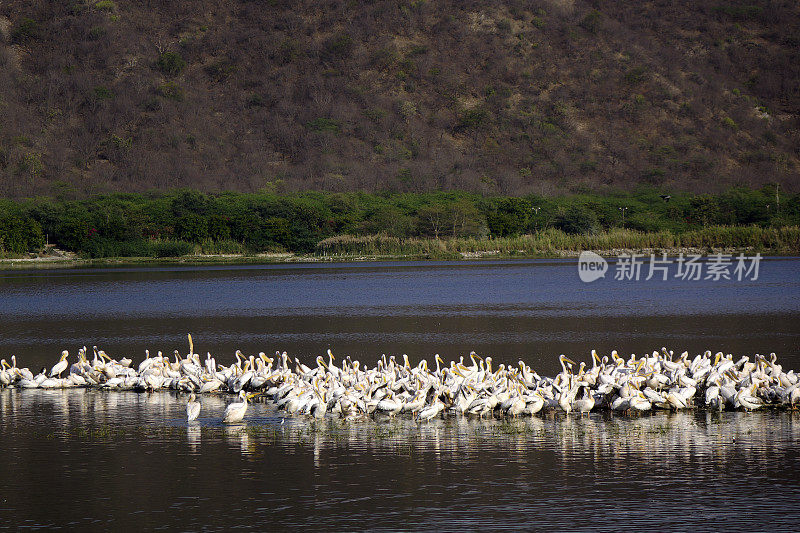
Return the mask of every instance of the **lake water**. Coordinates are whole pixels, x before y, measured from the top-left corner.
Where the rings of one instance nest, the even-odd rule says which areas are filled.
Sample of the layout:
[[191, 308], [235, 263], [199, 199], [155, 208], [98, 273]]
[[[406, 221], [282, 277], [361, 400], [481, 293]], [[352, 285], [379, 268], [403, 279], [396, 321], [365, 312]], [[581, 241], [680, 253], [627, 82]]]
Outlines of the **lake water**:
[[[657, 413], [632, 418], [593, 412], [588, 418], [553, 414], [513, 422], [451, 417], [418, 426], [405, 417], [348, 424], [333, 418], [318, 423], [299, 417], [286, 419], [269, 404], [254, 403], [241, 426], [224, 427], [219, 420], [229, 397], [204, 397], [199, 423], [187, 425], [184, 420], [185, 397], [165, 392], [150, 394], [89, 391], [4, 390], [0, 392], [0, 501], [0, 525], [14, 528], [227, 530], [232, 529], [561, 529], [794, 530], [799, 520], [800, 415], [794, 412]], [[350, 355], [372, 366], [381, 354], [408, 355], [412, 363], [439, 352], [446, 361], [476, 351], [500, 363], [527, 362], [542, 375], [556, 374], [560, 352], [588, 362], [590, 349], [639, 354], [665, 346], [678, 352], [726, 351], [737, 355], [776, 352], [785, 368], [800, 369], [800, 259], [763, 260], [757, 281], [615, 281], [612, 275], [587, 285], [579, 281], [575, 260], [78, 269], [0, 272], [0, 355], [35, 369], [55, 363], [61, 350], [96, 345], [113, 356], [141, 360], [145, 349], [187, 352], [186, 333], [192, 332], [197, 353], [211, 352], [222, 364], [231, 361], [236, 348], [246, 352], [285, 350], [307, 363], [330, 347], [337, 356]]]

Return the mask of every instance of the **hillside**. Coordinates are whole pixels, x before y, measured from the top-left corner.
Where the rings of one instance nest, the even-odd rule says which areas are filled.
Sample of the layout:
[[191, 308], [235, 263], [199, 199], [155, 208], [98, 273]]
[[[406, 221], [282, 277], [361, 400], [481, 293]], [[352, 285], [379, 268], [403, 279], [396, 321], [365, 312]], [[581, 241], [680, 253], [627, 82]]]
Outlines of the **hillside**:
[[459, 189], [488, 194], [553, 194], [585, 190], [629, 189], [641, 183], [672, 190], [715, 192], [734, 186], [758, 187], [778, 181], [785, 190], [797, 191], [800, 176], [800, 6], [797, 2], [712, 0], [636, 2], [564, 0], [264, 1], [86, 1], [10, 0], [0, 6], [0, 196], [12, 197], [42, 194], [71, 198], [101, 192], [191, 187], [206, 191], [421, 191]]

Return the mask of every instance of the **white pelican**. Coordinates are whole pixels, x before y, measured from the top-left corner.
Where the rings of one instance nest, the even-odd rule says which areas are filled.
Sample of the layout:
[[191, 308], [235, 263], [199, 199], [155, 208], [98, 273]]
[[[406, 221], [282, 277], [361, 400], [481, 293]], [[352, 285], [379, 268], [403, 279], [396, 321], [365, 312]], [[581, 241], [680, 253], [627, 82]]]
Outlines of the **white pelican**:
[[573, 405], [578, 412], [582, 414], [590, 412], [594, 408], [595, 404], [595, 400], [589, 392], [588, 387], [584, 387], [584, 393], [582, 398], [573, 401]]
[[686, 399], [681, 395], [674, 391], [670, 391], [667, 395], [666, 399], [670, 406], [676, 410], [680, 409], [684, 409], [688, 407]]
[[247, 402], [249, 397], [243, 389], [239, 394], [240, 401], [229, 404], [224, 412], [223, 421], [225, 423], [236, 423], [241, 422], [247, 410]]
[[[572, 405], [578, 390], [577, 386], [572, 389], [568, 380], [568, 383], [562, 386], [558, 396], [558, 403], [560, 407], [564, 410], [566, 414], [569, 414], [573, 407]], [[570, 381], [573, 376], [570, 372]]]
[[652, 409], [652, 405], [651, 403], [642, 392], [638, 392], [631, 396], [629, 400], [629, 404], [630, 408], [640, 411], [648, 411]]
[[526, 408], [527, 404], [521, 396], [518, 395], [510, 399], [506, 411], [507, 415], [515, 418], [519, 415], [523, 413]]
[[432, 404], [423, 408], [419, 413], [416, 418], [417, 421], [425, 421], [430, 420], [435, 417], [442, 412], [445, 408], [444, 403], [437, 397]]
[[533, 396], [528, 399], [526, 406], [526, 412], [532, 416], [541, 411], [545, 404], [545, 400], [539, 391], [536, 391]]
[[754, 395], [758, 384], [754, 384], [749, 387], [743, 387], [737, 394], [735, 400], [735, 406], [744, 408], [746, 411], [758, 409], [763, 406], [762, 400]]
[[0, 386], [5, 387], [10, 385], [13, 378], [12, 373], [7, 371], [6, 368], [12, 368], [8, 364], [4, 358], [0, 362]]
[[65, 371], [68, 365], [67, 360], [69, 353], [67, 350], [63, 350], [61, 356], [60, 361], [53, 366], [49, 375], [51, 378], [57, 375], [60, 379], [62, 373]]
[[199, 415], [201, 407], [200, 402], [196, 401], [196, 396], [193, 392], [189, 396], [186, 407], [187, 421], [192, 421], [196, 419]]

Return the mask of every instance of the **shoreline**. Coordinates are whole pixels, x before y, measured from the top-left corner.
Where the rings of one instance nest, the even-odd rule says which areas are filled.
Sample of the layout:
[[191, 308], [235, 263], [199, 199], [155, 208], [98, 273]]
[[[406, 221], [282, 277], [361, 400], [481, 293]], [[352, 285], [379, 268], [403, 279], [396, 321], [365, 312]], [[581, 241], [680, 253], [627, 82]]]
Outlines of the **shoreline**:
[[[323, 263], [413, 261], [456, 261], [526, 259], [573, 259], [578, 257], [582, 251], [567, 249], [559, 249], [532, 253], [524, 250], [509, 253], [496, 250], [450, 253], [428, 254], [336, 254], [328, 255], [281, 253], [248, 255], [244, 254], [196, 254], [165, 258], [140, 257], [82, 258], [76, 255], [9, 258], [0, 258], [0, 270], [28, 270], [91, 267], [164, 265], [169, 266], [200, 266]], [[786, 252], [770, 249], [756, 249], [752, 247], [674, 247], [670, 248], [622, 248], [590, 250], [605, 258], [614, 258], [624, 254], [642, 254], [647, 257], [653, 254], [660, 256], [665, 253], [671, 258], [681, 254], [706, 256], [719, 253], [734, 255], [741, 253], [750, 256], [760, 253], [765, 257], [796, 257], [800, 254], [794, 251]]]

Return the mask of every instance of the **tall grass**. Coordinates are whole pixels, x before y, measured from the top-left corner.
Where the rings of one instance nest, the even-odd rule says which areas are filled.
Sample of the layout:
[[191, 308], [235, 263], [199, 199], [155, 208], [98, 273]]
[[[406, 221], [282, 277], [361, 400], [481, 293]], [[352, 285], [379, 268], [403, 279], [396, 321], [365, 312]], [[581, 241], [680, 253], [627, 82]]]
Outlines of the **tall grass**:
[[383, 256], [409, 255], [413, 256], [454, 257], [470, 253], [494, 253], [502, 255], [545, 255], [586, 250], [610, 251], [617, 249], [639, 250], [652, 249], [673, 250], [679, 248], [722, 248], [749, 249], [787, 254], [800, 252], [800, 227], [763, 228], [756, 226], [712, 226], [703, 229], [681, 233], [673, 233], [669, 231], [646, 232], [624, 229], [613, 229], [607, 232], [581, 235], [568, 234], [552, 228], [530, 235], [490, 239], [469, 237], [442, 239], [400, 238], [383, 235], [355, 236], [351, 235], [340, 235], [323, 240], [317, 245], [316, 254], [326, 256], [346, 255]]
[[218, 240], [206, 239], [198, 245], [197, 252], [203, 254], [223, 255], [228, 254], [246, 254], [249, 250], [245, 245], [239, 242], [231, 240]]
[[159, 239], [124, 241], [113, 241], [109, 239], [98, 238], [90, 242], [86, 249], [82, 251], [81, 255], [86, 258], [140, 257], [161, 258], [178, 257], [201, 254], [241, 254], [246, 251], [245, 246], [235, 241], [213, 241], [209, 239], [198, 244], [188, 241], [172, 239]]

